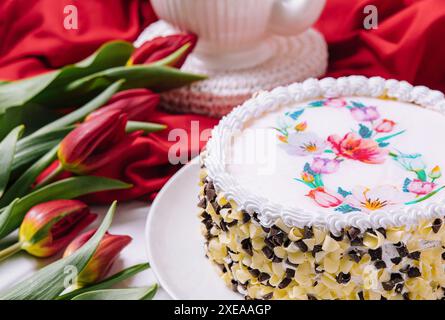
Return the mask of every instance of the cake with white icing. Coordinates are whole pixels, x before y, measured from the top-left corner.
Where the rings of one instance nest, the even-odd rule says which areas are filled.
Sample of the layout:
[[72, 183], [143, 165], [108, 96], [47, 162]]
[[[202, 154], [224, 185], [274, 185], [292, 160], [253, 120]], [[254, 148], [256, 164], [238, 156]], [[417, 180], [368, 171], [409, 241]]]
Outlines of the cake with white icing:
[[442, 93], [423, 87], [414, 87], [405, 82], [354, 76], [336, 79], [310, 80], [259, 94], [224, 118], [214, 130], [206, 150], [202, 155], [201, 186], [199, 207], [208, 258], [219, 267], [224, 281], [247, 298], [258, 299], [443, 299], [445, 291], [445, 229], [442, 224], [445, 214], [445, 180], [440, 169], [445, 167], [445, 151], [442, 140], [445, 124], [445, 100]]

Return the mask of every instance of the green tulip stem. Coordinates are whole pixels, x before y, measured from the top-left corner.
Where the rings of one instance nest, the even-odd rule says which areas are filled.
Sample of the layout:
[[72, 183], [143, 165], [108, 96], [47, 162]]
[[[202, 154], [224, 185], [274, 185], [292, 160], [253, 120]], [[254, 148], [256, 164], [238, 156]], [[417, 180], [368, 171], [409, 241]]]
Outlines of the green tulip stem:
[[2, 261], [8, 258], [13, 255], [22, 250], [22, 243], [20, 242], [18, 242], [0, 251], [0, 261]]
[[47, 185], [54, 181], [61, 172], [62, 174], [63, 169], [62, 165], [59, 163], [57, 167], [50, 173], [38, 183], [35, 187], [36, 189]]
[[137, 131], [143, 131], [144, 133], [148, 133], [161, 131], [166, 129], [167, 127], [166, 125], [155, 123], [147, 122], [129, 121], [126, 126], [126, 133], [131, 133]]

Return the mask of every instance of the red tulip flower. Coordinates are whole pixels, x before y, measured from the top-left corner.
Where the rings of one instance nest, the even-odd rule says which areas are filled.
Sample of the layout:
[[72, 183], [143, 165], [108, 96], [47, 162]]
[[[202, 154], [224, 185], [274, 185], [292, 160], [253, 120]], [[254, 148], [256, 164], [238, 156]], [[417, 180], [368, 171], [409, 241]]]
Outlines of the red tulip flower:
[[78, 174], [86, 174], [95, 170], [111, 162], [121, 155], [122, 151], [119, 144], [127, 140], [125, 129], [127, 122], [127, 116], [116, 110], [112, 110], [92, 119], [81, 124], [64, 138], [60, 145], [58, 152], [58, 157], [63, 169]]
[[392, 131], [396, 125], [396, 124], [394, 121], [386, 119], [382, 119], [375, 127], [374, 130], [380, 133], [388, 133]]
[[158, 37], [152, 40], [146, 42], [134, 52], [129, 62], [130, 65], [135, 64], [148, 64], [157, 62], [169, 57], [173, 57], [174, 53], [179, 55], [167, 64], [172, 67], [179, 68], [183, 65], [187, 57], [195, 47], [197, 42], [197, 37], [192, 34], [178, 34], [180, 35], [175, 35], [163, 37]]
[[320, 206], [324, 208], [328, 208], [337, 207], [343, 202], [340, 195], [334, 194], [327, 192], [323, 187], [319, 187], [311, 190], [307, 196], [311, 198]]
[[35, 206], [28, 211], [19, 229], [19, 242], [8, 248], [0, 252], [0, 259], [3, 259], [21, 250], [25, 250], [30, 254], [37, 257], [50, 257], [66, 247], [78, 234], [95, 220], [96, 215], [91, 213], [87, 205], [80, 201], [74, 200], [56, 200], [43, 203]]
[[[132, 240], [132, 237], [121, 235], [113, 235], [106, 233], [102, 239], [97, 249], [85, 268], [77, 275], [77, 286], [82, 287], [100, 281], [105, 278], [119, 254]], [[92, 230], [79, 236], [71, 242], [65, 251], [64, 256], [65, 257], [70, 255], [83, 246], [94, 234], [97, 230]]]
[[160, 97], [158, 94], [154, 93], [147, 89], [132, 89], [116, 93], [105, 106], [90, 114], [86, 120], [89, 121], [101, 116], [110, 111], [119, 111], [127, 115], [128, 120], [133, 121], [147, 121], [151, 113], [159, 103]]

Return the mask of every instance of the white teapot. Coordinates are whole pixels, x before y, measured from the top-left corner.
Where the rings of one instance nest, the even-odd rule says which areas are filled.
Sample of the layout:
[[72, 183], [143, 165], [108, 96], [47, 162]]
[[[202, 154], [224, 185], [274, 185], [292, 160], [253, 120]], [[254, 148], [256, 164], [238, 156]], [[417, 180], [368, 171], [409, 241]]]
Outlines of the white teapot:
[[197, 60], [207, 68], [220, 69], [239, 69], [253, 67], [269, 59], [274, 53], [274, 49], [266, 40], [272, 35], [295, 36], [307, 30], [319, 17], [325, 4], [326, 0], [151, 0], [152, 5], [159, 18], [164, 20], [181, 30], [198, 34], [199, 41], [193, 58]]

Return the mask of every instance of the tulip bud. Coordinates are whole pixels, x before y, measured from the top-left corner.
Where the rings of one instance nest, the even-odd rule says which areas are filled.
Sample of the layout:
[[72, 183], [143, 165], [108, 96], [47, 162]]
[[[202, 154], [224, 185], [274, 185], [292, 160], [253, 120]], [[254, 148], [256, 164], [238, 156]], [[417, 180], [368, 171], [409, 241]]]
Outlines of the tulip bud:
[[393, 121], [387, 119], [383, 119], [375, 126], [374, 130], [377, 132], [382, 133], [388, 133], [392, 131], [396, 125], [397, 124]]
[[303, 122], [302, 122], [296, 125], [294, 129], [299, 132], [302, 132], [306, 130], [307, 128], [307, 122], [305, 121]]
[[435, 180], [440, 178], [442, 175], [441, 170], [439, 166], [435, 166], [431, 171], [429, 174], [429, 177]]
[[278, 135], [278, 139], [282, 142], [284, 143], [288, 143], [288, 137], [282, 135]]
[[[97, 249], [85, 268], [79, 273], [76, 280], [76, 286], [81, 287], [100, 281], [105, 278], [119, 254], [132, 240], [132, 237], [121, 235], [113, 235], [106, 233], [102, 239]], [[71, 242], [64, 252], [64, 257], [71, 255], [85, 244], [94, 234], [97, 230], [92, 230], [79, 236]]]
[[315, 182], [314, 181], [315, 179], [313, 175], [307, 172], [303, 172], [301, 175], [303, 181], [309, 183]]
[[[194, 48], [198, 38], [192, 34], [178, 34], [180, 35], [175, 35], [163, 37], [158, 37], [152, 40], [146, 42], [140, 47], [136, 49], [129, 61], [128, 65], [139, 64], [148, 64], [160, 61], [168, 57], [172, 57], [176, 53], [180, 52], [177, 57], [167, 63], [170, 67], [180, 68], [183, 64], [190, 53]], [[182, 48], [183, 52], [178, 51]]]
[[127, 116], [116, 110], [103, 113], [101, 117], [95, 117], [91, 120], [81, 124], [64, 138], [61, 143], [58, 152], [58, 157], [63, 169], [78, 174], [86, 174], [95, 170], [111, 162], [121, 155], [122, 151], [117, 144], [126, 140], [126, 136], [125, 129], [127, 121]]
[[105, 106], [94, 112], [89, 115], [86, 120], [89, 121], [97, 117], [103, 116], [107, 112], [117, 110], [127, 115], [128, 120], [139, 121], [147, 121], [151, 113], [159, 103], [160, 97], [158, 94], [154, 93], [147, 89], [132, 89], [116, 93]]
[[318, 187], [318, 188], [311, 190], [307, 196], [311, 198], [320, 206], [324, 208], [329, 208], [338, 207], [343, 201], [343, 200], [340, 195], [334, 194], [328, 192], [322, 187]]
[[78, 234], [95, 220], [96, 215], [91, 213], [87, 205], [82, 202], [75, 200], [54, 200], [37, 205], [30, 209], [26, 215], [19, 229], [19, 242], [11, 247], [0, 252], [0, 260], [20, 250], [25, 250], [30, 254], [37, 257], [48, 257], [55, 254], [67, 246]]

